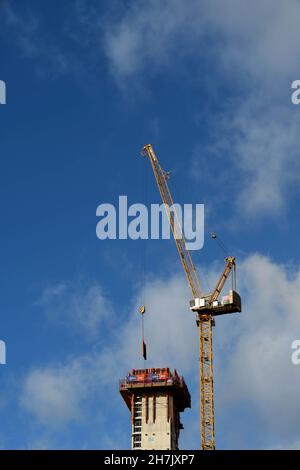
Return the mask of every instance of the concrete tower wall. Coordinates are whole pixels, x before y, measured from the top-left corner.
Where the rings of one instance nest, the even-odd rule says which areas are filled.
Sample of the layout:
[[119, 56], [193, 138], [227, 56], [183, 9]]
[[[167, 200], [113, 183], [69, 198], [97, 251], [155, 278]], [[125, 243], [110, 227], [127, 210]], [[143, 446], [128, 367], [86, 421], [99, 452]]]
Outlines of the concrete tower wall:
[[163, 450], [176, 449], [178, 446], [178, 436], [177, 425], [180, 418], [173, 405], [173, 398], [166, 393], [152, 395], [136, 396], [134, 399], [134, 417], [132, 425], [132, 449], [137, 448], [153, 450]]

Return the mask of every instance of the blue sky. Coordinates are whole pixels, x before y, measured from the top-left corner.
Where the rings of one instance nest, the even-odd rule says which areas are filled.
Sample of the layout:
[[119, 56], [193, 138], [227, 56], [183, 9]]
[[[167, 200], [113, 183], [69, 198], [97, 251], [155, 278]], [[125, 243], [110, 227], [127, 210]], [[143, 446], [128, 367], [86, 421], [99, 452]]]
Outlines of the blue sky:
[[[219, 319], [215, 331], [216, 442], [218, 448], [300, 448], [298, 391], [300, 386], [300, 368], [291, 364], [291, 342], [299, 337], [300, 319], [298, 231], [299, 181], [299, 108], [291, 103], [291, 82], [299, 78], [298, 34], [300, 15], [299, 1], [291, 0], [288, 5], [278, 1], [247, 1], [143, 0], [20, 2], [0, 1], [0, 79], [7, 83], [7, 104], [0, 107], [1, 167], [1, 255], [0, 338], [7, 343], [7, 365], [0, 367], [0, 448], [128, 448], [130, 444], [129, 414], [118, 393], [118, 380], [133, 367], [144, 365], [140, 356], [140, 320], [137, 310], [141, 299], [147, 299], [146, 336], [149, 354], [148, 365], [176, 367], [184, 375], [192, 393], [192, 409], [184, 414], [181, 448], [198, 448], [198, 393], [197, 340], [194, 319], [187, 308], [189, 294], [173, 241], [100, 240], [96, 238], [96, 207], [103, 202], [117, 204], [119, 195], [127, 195], [129, 203], [160, 201], [149, 163], [140, 157], [140, 147], [151, 141], [164, 168], [172, 171], [171, 186], [176, 203], [205, 203], [206, 238], [203, 250], [193, 253], [204, 287], [213, 284], [222, 267], [222, 254], [209, 238], [209, 229], [217, 230], [238, 259], [238, 283], [243, 299], [243, 315]], [[142, 284], [141, 257], [146, 251], [148, 283]]]

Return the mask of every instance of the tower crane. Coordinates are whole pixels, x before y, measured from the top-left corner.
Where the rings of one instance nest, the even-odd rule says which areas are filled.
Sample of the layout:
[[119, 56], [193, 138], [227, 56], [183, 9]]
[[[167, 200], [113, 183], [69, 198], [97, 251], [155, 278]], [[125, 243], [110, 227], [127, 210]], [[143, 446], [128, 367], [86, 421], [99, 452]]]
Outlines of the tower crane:
[[[147, 144], [142, 148], [142, 156], [148, 156], [155, 176], [156, 181], [166, 212], [177, 248], [181, 262], [191, 290], [193, 298], [190, 302], [190, 309], [197, 313], [196, 323], [198, 328], [199, 338], [199, 358], [200, 380], [200, 424], [201, 446], [202, 450], [211, 450], [215, 449], [214, 415], [214, 393], [213, 370], [212, 329], [215, 324], [214, 316], [241, 311], [241, 299], [239, 295], [236, 291], [236, 283], [235, 278], [236, 268], [235, 259], [232, 255], [225, 258], [226, 265], [224, 270], [219, 279], [213, 292], [209, 295], [203, 295], [197, 272], [192, 260], [191, 255], [186, 246], [186, 240], [179, 220], [176, 211], [171, 193], [168, 186], [169, 172], [164, 171], [160, 165], [157, 157], [151, 144]], [[232, 269], [234, 274], [232, 288], [222, 302], [219, 302], [219, 296]]]

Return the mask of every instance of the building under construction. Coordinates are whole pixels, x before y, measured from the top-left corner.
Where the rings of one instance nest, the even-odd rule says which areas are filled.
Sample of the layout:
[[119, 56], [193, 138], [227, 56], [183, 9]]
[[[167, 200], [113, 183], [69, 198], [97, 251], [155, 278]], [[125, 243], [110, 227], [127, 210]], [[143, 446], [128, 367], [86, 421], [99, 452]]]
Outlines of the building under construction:
[[132, 437], [132, 449], [153, 450], [177, 450], [180, 431], [183, 427], [180, 420], [180, 414], [186, 408], [191, 408], [191, 402], [190, 394], [183, 378], [179, 376], [176, 370], [172, 373], [168, 368], [150, 368], [152, 369], [132, 370], [125, 379], [120, 381], [120, 392], [125, 402], [131, 413]]

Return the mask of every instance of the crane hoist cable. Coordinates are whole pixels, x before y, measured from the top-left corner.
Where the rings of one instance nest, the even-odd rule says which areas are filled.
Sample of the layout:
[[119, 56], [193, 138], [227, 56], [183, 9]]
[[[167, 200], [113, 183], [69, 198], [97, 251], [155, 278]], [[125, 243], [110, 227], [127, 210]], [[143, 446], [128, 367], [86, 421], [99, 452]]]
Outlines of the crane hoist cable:
[[[147, 248], [147, 244], [142, 240], [140, 240], [140, 260], [141, 266], [140, 299], [140, 305], [139, 312], [141, 315], [141, 326], [142, 346], [141, 350], [142, 352], [142, 356], [145, 361], [147, 360], [147, 348], [145, 340], [145, 327], [144, 316], [146, 312], [146, 301], [147, 303], [146, 295], [147, 283], [146, 285], [147, 267], [147, 254], [146, 252]], [[148, 205], [148, 182], [147, 173], [144, 165], [143, 164], [142, 172], [142, 176], [140, 179], [142, 185], [141, 192], [143, 195], [143, 200], [147, 208]]]
[[228, 255], [229, 251], [227, 247], [222, 240], [219, 235], [218, 236], [216, 232], [211, 232], [211, 237], [214, 241], [215, 239], [217, 243], [220, 248], [225, 255]]
[[[147, 255], [146, 251], [147, 249], [147, 245], [142, 239], [138, 241], [140, 243], [138, 252], [140, 265], [140, 275], [139, 280], [140, 296], [139, 294], [140, 301], [140, 305], [146, 305], [146, 279], [147, 265], [146, 267]], [[148, 202], [147, 174], [144, 164], [140, 170], [140, 197], [144, 202], [147, 208]]]

